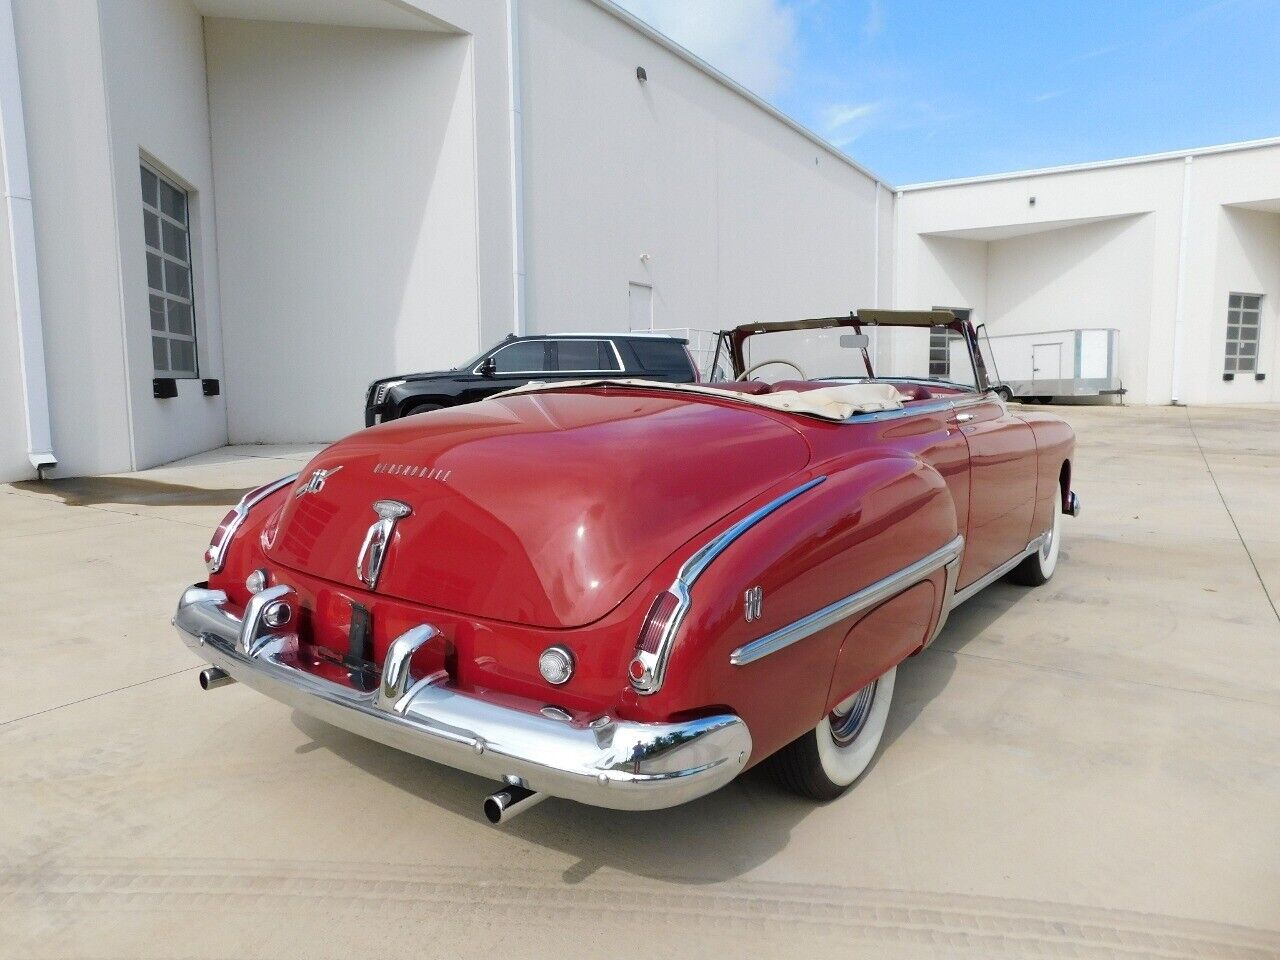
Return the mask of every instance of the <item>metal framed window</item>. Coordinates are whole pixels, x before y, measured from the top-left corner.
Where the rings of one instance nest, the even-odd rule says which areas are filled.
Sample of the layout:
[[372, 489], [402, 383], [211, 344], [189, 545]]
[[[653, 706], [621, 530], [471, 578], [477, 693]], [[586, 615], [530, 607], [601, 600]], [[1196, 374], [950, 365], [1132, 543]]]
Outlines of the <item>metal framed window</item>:
[[560, 372], [614, 372], [622, 370], [622, 363], [615, 344], [608, 340], [565, 339], [550, 342], [555, 355], [554, 369]]
[[150, 319], [154, 374], [159, 377], [194, 378], [198, 375], [193, 284], [191, 266], [188, 192], [143, 162], [140, 166]]
[[[928, 365], [929, 377], [951, 378], [950, 348], [953, 340], [958, 339], [954, 332], [945, 327], [934, 327], [930, 329], [929, 348], [929, 361]], [[968, 321], [971, 315], [970, 308], [954, 308], [933, 306], [934, 310], [950, 310], [958, 320]]]
[[1237, 372], [1257, 373], [1258, 349], [1260, 338], [1262, 295], [1231, 293], [1229, 297], [1228, 320], [1225, 348], [1224, 373], [1233, 374]]

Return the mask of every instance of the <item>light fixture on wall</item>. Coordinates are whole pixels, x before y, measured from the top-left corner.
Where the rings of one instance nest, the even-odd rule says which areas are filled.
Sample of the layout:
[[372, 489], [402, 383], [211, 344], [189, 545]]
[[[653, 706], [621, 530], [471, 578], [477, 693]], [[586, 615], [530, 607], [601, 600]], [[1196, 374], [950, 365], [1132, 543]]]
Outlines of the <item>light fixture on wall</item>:
[[1035, 196], [1031, 196], [1028, 201], [1030, 206], [1035, 207], [1037, 200]]
[[651, 254], [645, 253], [640, 254], [640, 260], [643, 264], [647, 264], [651, 262], [652, 258]]
[[648, 78], [646, 69], [642, 66], [637, 66], [636, 71], [636, 77], [638, 81], [642, 83], [647, 82]]

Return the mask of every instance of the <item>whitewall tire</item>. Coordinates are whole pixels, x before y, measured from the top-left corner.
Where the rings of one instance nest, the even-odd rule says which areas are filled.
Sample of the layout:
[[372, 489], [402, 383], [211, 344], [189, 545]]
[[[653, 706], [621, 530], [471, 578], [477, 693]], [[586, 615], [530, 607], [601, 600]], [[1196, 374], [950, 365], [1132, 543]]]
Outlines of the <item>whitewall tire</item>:
[[1008, 578], [1011, 582], [1026, 586], [1038, 586], [1044, 584], [1053, 576], [1059, 556], [1061, 546], [1063, 519], [1062, 505], [1060, 501], [1055, 508], [1053, 523], [1048, 533], [1048, 538], [1035, 553], [1029, 556], [1009, 573]]
[[816, 800], [830, 800], [839, 796], [865, 772], [874, 757], [886, 727], [897, 672], [895, 667], [839, 704], [811, 731], [770, 757], [765, 763], [776, 780], [791, 791]]

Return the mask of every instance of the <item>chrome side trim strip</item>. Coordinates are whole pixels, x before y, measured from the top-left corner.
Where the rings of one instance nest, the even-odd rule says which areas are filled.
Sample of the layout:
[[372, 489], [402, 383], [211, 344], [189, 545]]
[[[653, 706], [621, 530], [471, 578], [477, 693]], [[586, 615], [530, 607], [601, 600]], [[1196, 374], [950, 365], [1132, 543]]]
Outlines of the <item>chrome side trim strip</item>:
[[1040, 549], [1048, 535], [1046, 532], [1029, 541], [1025, 549], [973, 583], [967, 586], [955, 594], [951, 604], [952, 608], [959, 605], [972, 597], [980, 591], [1013, 570], [1023, 560]]
[[[925, 557], [845, 598], [820, 609], [797, 621], [734, 650], [729, 658], [732, 665], [741, 666], [755, 662], [854, 615], [877, 605], [926, 580], [941, 568], [948, 567], [948, 585], [954, 585], [954, 577], [950, 565], [957, 567], [964, 545], [964, 537], [957, 535], [953, 540]], [[948, 597], [944, 595], [943, 606], [945, 611]]]
[[659, 642], [656, 654], [638, 650], [636, 655], [645, 665], [644, 679], [639, 681], [632, 678], [632, 687], [642, 695], [651, 695], [661, 689], [675, 637], [692, 604], [691, 590], [697, 580], [716, 558], [745, 533], [764, 519], [797, 497], [827, 480], [826, 475], [815, 478], [791, 490], [754, 511], [713, 538], [685, 561], [668, 591], [677, 598], [678, 604]]

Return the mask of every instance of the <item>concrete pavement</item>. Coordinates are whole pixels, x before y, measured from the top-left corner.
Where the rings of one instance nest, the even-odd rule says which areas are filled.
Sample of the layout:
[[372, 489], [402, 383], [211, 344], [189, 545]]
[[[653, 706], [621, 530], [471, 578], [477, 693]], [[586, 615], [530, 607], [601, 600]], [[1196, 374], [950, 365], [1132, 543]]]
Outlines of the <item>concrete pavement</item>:
[[932, 649], [900, 668], [889, 729], [874, 767], [846, 797], [821, 807], [791, 797], [754, 773], [712, 796], [673, 811], [631, 816], [550, 800], [499, 832], [485, 823], [478, 807], [490, 784], [331, 729], [238, 686], [203, 695], [195, 683], [196, 662], [167, 626], [179, 589], [202, 576], [201, 551], [235, 491], [298, 469], [309, 448], [231, 447], [144, 474], [132, 489], [0, 487], [0, 608], [7, 656], [0, 677], [0, 958], [471, 956], [502, 950], [525, 957], [814, 956], [830, 950], [857, 957], [1280, 957], [1280, 619], [1280, 409], [1058, 408], [1080, 434], [1075, 476], [1084, 516], [1068, 522], [1056, 578], [1035, 591], [999, 583], [958, 610]]

